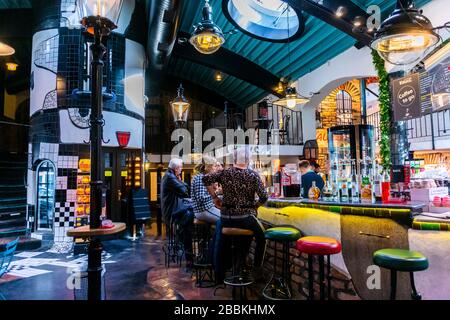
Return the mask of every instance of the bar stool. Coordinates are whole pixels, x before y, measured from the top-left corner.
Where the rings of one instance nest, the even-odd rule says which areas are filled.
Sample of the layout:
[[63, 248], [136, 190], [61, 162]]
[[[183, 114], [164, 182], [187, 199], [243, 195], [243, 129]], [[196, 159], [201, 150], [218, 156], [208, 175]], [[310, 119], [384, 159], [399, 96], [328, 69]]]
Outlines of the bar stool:
[[313, 284], [314, 280], [313, 256], [318, 256], [319, 260], [319, 271], [320, 293], [320, 300], [325, 300], [325, 284], [324, 273], [325, 269], [324, 262], [324, 256], [327, 256], [327, 296], [329, 301], [331, 297], [331, 271], [330, 256], [341, 252], [341, 243], [337, 240], [332, 238], [316, 236], [301, 237], [297, 242], [297, 250], [304, 253], [308, 254], [308, 278], [309, 300], [314, 300], [314, 288]]
[[411, 251], [403, 249], [383, 249], [376, 251], [373, 255], [373, 260], [376, 265], [382, 267], [391, 271], [391, 277], [390, 281], [391, 287], [390, 300], [396, 300], [397, 276], [397, 272], [410, 272], [410, 279], [412, 290], [411, 296], [413, 300], [421, 300], [421, 296], [416, 289], [414, 279], [414, 272], [426, 270], [429, 265], [428, 259], [421, 253], [416, 251]]
[[166, 268], [170, 268], [171, 261], [180, 267], [182, 263], [182, 258], [184, 254], [184, 250], [183, 246], [180, 241], [177, 230], [179, 225], [172, 219], [168, 225], [166, 223], [166, 236], [168, 237], [168, 241], [164, 244], [162, 249], [165, 255], [165, 264]]
[[233, 228], [222, 228], [222, 234], [231, 238], [232, 269], [232, 274], [224, 279], [224, 286], [228, 285], [233, 288], [232, 292], [233, 300], [236, 300], [236, 289], [239, 289], [239, 300], [246, 300], [247, 298], [246, 291], [247, 287], [253, 283], [254, 281], [252, 277], [244, 272], [245, 260], [248, 252], [243, 252], [242, 248], [237, 248], [242, 250], [237, 250], [236, 246], [236, 242], [238, 238], [245, 237], [253, 237], [253, 231], [245, 229]]
[[[291, 299], [292, 297], [291, 290], [292, 292], [290, 272], [290, 255], [289, 253], [290, 243], [298, 240], [301, 236], [300, 231], [294, 228], [288, 227], [275, 227], [265, 231], [265, 237], [267, 240], [271, 240], [275, 242], [273, 268], [273, 270], [271, 278], [264, 288], [262, 293], [264, 297], [270, 300], [278, 300]], [[278, 243], [282, 244], [281, 272], [277, 272], [277, 263], [278, 261], [277, 248]]]
[[210, 233], [210, 225], [204, 221], [196, 219], [194, 219], [194, 231], [192, 239], [193, 241], [192, 245], [193, 253], [193, 268], [195, 273], [196, 281], [196, 286], [202, 288], [211, 287], [215, 285], [214, 277], [213, 274], [212, 265], [209, 260], [209, 250], [211, 234]]

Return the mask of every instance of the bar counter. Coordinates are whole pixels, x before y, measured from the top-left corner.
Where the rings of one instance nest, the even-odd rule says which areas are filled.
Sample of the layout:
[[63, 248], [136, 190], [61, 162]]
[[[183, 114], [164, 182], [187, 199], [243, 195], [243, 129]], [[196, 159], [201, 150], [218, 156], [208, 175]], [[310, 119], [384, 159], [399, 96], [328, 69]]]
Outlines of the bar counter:
[[[369, 277], [374, 273], [371, 269], [373, 252], [385, 248], [399, 248], [420, 251], [429, 259], [430, 266], [428, 270], [415, 273], [417, 287], [424, 299], [450, 299], [450, 231], [416, 230], [412, 228], [414, 217], [419, 216], [425, 205], [420, 203], [395, 204], [314, 201], [293, 198], [283, 199], [276, 199], [270, 198], [266, 205], [258, 209], [258, 216], [266, 226], [292, 226], [297, 228], [306, 236], [322, 236], [334, 238], [342, 242], [342, 253], [331, 257], [332, 266], [351, 280], [357, 296], [363, 299], [389, 299], [389, 272], [381, 269], [381, 289], [370, 289], [367, 284]], [[399, 273], [398, 282], [398, 299], [410, 299], [409, 275], [405, 273]]]

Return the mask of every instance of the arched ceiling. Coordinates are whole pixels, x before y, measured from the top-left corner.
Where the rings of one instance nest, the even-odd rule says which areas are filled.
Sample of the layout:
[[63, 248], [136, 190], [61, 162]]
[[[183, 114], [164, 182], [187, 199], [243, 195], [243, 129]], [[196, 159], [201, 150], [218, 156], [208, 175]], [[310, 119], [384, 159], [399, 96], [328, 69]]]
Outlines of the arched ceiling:
[[[315, 15], [303, 12], [305, 19], [305, 31], [299, 39], [290, 43], [291, 64], [288, 57], [289, 47], [286, 43], [276, 43], [258, 40], [240, 32], [233, 34], [226, 35], [225, 48], [257, 64], [277, 77], [289, 77], [296, 80], [324, 64], [332, 58], [353, 46], [360, 43], [361, 38], [351, 36], [343, 31], [346, 27], [338, 29], [340, 21], [334, 21], [332, 16], [329, 24], [315, 16], [323, 18], [327, 11], [314, 12], [315, 3], [310, 0], [308, 10]], [[198, 83], [220, 94], [236, 104], [244, 106], [254, 103], [266, 96], [269, 92], [244, 80], [238, 76], [225, 76], [224, 80], [220, 82], [214, 80], [215, 69], [197, 62], [192, 62], [174, 54], [169, 64], [168, 72], [180, 78], [186, 78]], [[180, 33], [184, 34], [193, 32], [193, 25], [201, 20], [201, 10], [204, 4], [204, 0], [184, 0], [180, 20]], [[353, 0], [350, 5], [363, 12], [370, 5], [379, 5], [382, 11], [382, 18], [386, 17], [394, 8], [396, 0]], [[214, 13], [215, 22], [226, 32], [235, 29], [233, 25], [229, 22], [222, 11], [222, 0], [210, 0]], [[349, 0], [323, 0], [324, 4], [337, 7], [341, 4], [349, 4]], [[416, 5], [420, 7], [431, 0], [417, 0]], [[302, 0], [285, 0], [291, 3], [301, 4]]]

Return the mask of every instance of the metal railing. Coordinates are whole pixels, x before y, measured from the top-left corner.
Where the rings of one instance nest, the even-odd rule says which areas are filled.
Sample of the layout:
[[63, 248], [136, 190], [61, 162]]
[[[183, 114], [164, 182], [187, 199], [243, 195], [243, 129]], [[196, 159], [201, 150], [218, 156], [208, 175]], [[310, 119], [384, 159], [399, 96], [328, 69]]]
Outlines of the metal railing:
[[[406, 121], [406, 127], [408, 131], [408, 139], [428, 138], [450, 137], [450, 110], [444, 110], [425, 115], [419, 118], [411, 119]], [[375, 140], [378, 141], [380, 136], [379, 127], [380, 120], [380, 116], [379, 112], [369, 115], [366, 119], [368, 124], [375, 126]]]
[[246, 128], [257, 128], [267, 129], [272, 142], [277, 141], [282, 145], [304, 145], [303, 132], [302, 111], [295, 111], [285, 107], [275, 105], [268, 103], [266, 110], [268, 112], [261, 113], [260, 107], [256, 104], [247, 108], [245, 112], [245, 124]]

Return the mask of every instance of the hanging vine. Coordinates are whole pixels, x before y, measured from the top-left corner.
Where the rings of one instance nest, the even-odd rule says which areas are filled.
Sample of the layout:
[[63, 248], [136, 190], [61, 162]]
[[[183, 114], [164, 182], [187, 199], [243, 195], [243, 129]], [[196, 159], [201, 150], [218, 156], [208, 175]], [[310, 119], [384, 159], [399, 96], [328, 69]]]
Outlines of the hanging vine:
[[377, 72], [379, 79], [379, 91], [380, 113], [380, 139], [379, 143], [380, 149], [381, 164], [384, 170], [389, 170], [391, 167], [390, 136], [391, 111], [390, 92], [390, 87], [389, 76], [385, 68], [385, 63], [384, 61], [375, 50], [372, 50], [372, 55], [373, 63]]

